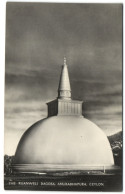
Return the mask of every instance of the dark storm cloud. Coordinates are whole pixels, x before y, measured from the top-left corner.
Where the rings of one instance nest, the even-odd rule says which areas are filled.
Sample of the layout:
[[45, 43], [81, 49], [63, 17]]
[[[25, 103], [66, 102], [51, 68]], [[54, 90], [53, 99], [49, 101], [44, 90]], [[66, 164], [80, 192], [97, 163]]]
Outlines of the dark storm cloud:
[[93, 63], [95, 63], [103, 57], [106, 61], [105, 55], [109, 58], [115, 59], [116, 58], [115, 54], [120, 55], [117, 51], [121, 45], [121, 27], [122, 29], [121, 20], [121, 5], [103, 5], [105, 4], [96, 5], [66, 4], [48, 4], [16, 3], [12, 4], [8, 2], [7, 11], [7, 50], [7, 61], [12, 62], [11, 63], [15, 62], [20, 64], [26, 69], [30, 68], [30, 64], [32, 68], [42, 68], [43, 65], [48, 67], [50, 64], [60, 64], [61, 59], [63, 54], [67, 54], [71, 53], [69, 57], [78, 64], [87, 60], [94, 59]]
[[[72, 92], [72, 97], [75, 99], [79, 99], [84, 101], [83, 110], [84, 115], [92, 120], [108, 133], [110, 130], [121, 129], [122, 99], [122, 4], [66, 4], [62, 3], [58, 4], [50, 3], [24, 3], [11, 2], [7, 3], [6, 28], [6, 83], [6, 90], [5, 97], [6, 101], [5, 110], [5, 131], [14, 130], [19, 129], [23, 131], [27, 128], [34, 122], [46, 116], [47, 114], [47, 108], [45, 103], [56, 98], [61, 67], [63, 64], [63, 56], [66, 54]], [[18, 140], [20, 137], [18, 134]]]

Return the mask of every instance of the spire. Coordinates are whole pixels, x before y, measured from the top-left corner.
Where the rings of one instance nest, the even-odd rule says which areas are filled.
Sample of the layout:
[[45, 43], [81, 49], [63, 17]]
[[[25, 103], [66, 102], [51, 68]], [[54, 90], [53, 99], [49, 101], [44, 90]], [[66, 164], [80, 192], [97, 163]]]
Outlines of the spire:
[[64, 65], [62, 66], [62, 70], [60, 78], [59, 86], [58, 91], [58, 98], [60, 99], [64, 99], [68, 100], [69, 99], [70, 101], [71, 97], [71, 90], [69, 78], [67, 66], [66, 61], [66, 57], [64, 57]]
[[74, 100], [71, 99], [71, 91], [69, 78], [67, 65], [66, 62], [66, 57], [64, 57], [64, 64], [63, 64], [61, 73], [59, 85], [58, 92], [58, 97], [57, 99], [47, 103], [48, 107], [48, 117], [55, 116], [61, 116], [59, 115], [68, 116], [66, 115], [73, 116], [83, 116], [82, 113], [82, 101]]

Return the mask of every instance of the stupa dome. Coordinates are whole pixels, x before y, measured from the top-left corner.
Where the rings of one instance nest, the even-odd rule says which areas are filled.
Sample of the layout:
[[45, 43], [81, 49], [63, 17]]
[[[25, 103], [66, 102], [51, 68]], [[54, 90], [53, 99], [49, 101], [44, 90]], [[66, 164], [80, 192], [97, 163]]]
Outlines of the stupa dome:
[[100, 165], [104, 166], [107, 165], [114, 165], [113, 158], [111, 148], [107, 138], [103, 131], [90, 121], [82, 117], [72, 116], [52, 116], [52, 117], [45, 119], [39, 121], [33, 125], [26, 131], [21, 139], [16, 152], [15, 159], [15, 163], [26, 164], [31, 164], [29, 163], [36, 164], [79, 164], [87, 166], [88, 165], [95, 165], [93, 166]]
[[82, 113], [83, 111], [82, 105], [83, 101], [73, 100], [71, 98], [71, 90], [68, 72], [68, 69], [66, 64], [66, 60], [64, 57], [64, 63], [59, 84], [58, 93], [58, 98], [48, 103], [48, 117], [37, 122], [30, 127], [24, 134], [21, 139], [19, 143], [15, 154], [14, 169], [18, 171], [30, 171], [67, 170], [73, 169], [75, 170], [90, 169], [94, 168], [95, 169], [110, 168], [114, 165], [114, 161], [112, 151], [108, 140], [106, 136], [102, 130], [92, 122], [83, 117]]

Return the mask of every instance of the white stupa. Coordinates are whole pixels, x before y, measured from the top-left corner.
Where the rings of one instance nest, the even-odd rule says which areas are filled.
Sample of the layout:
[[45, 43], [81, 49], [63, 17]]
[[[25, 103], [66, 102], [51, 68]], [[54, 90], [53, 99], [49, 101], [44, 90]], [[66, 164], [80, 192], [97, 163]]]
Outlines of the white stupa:
[[58, 91], [58, 96], [56, 100], [47, 103], [48, 107], [48, 117], [37, 122], [30, 127], [23, 135], [18, 145], [15, 155], [15, 162], [13, 166], [14, 170], [19, 172], [48, 171], [74, 170], [83, 170], [87, 169], [89, 170], [94, 169], [99, 170], [104, 168], [109, 169], [113, 168], [114, 162], [112, 151], [107, 137], [103, 131], [96, 125], [94, 123], [83, 117], [82, 112], [82, 101], [72, 100], [71, 97], [71, 90], [66, 60], [64, 57], [64, 63], [61, 74]]

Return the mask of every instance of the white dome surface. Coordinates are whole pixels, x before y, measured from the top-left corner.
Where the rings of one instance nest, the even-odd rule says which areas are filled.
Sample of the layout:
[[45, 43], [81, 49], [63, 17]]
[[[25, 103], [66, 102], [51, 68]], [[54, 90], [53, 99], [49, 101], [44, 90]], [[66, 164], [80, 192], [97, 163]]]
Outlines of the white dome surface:
[[104, 132], [92, 122], [82, 117], [78, 116], [79, 117], [73, 116], [54, 116], [39, 121], [34, 124], [25, 132], [20, 141], [17, 148], [15, 156], [15, 164], [41, 164], [66, 165], [70, 165], [101, 166], [110, 166], [114, 165], [114, 161], [112, 151], [108, 140]]

